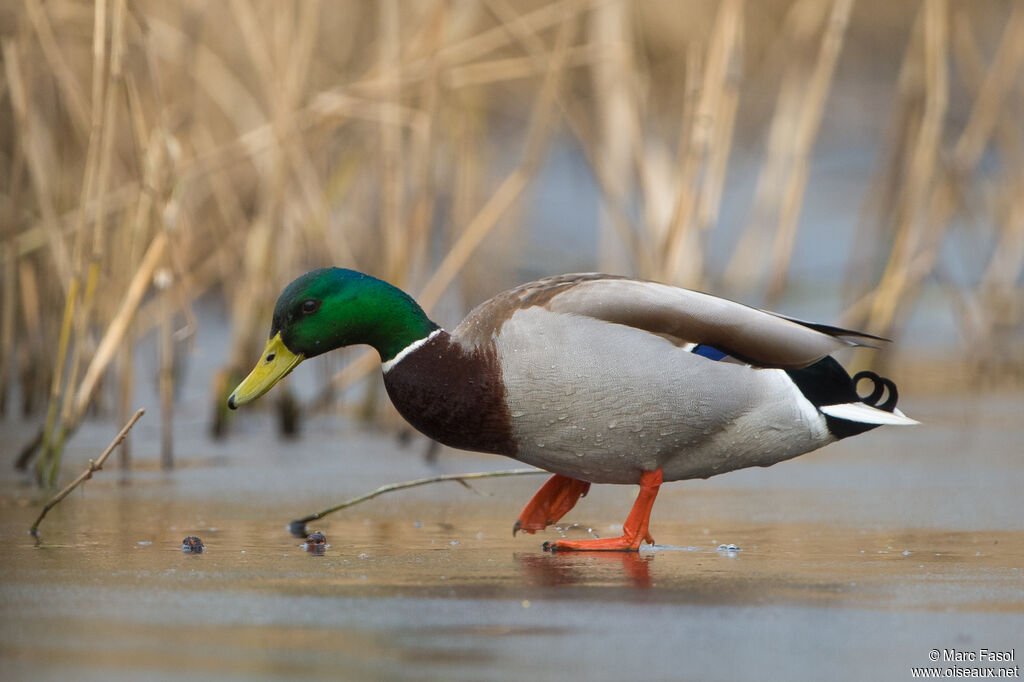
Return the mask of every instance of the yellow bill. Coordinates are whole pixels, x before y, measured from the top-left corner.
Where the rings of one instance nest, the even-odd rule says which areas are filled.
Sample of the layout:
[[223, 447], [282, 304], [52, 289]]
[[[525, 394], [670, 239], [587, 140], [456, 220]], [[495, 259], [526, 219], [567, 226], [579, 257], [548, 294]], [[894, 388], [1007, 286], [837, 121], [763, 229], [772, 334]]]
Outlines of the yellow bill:
[[252, 371], [237, 387], [228, 400], [228, 406], [233, 410], [260, 397], [289, 373], [301, 362], [305, 359], [303, 355], [293, 353], [286, 348], [279, 333], [272, 337], [267, 343], [260, 360]]

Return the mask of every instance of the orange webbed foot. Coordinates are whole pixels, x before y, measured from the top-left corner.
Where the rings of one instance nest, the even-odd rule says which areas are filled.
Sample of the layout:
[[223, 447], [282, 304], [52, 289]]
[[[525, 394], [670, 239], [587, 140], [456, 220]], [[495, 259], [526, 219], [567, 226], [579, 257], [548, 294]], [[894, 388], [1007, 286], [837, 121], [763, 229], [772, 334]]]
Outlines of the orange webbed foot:
[[589, 491], [590, 483], [557, 474], [549, 479], [537, 492], [523, 510], [513, 528], [514, 536], [520, 529], [531, 534], [556, 522], [575, 506], [577, 501]]
[[623, 527], [623, 535], [619, 537], [572, 541], [564, 540], [544, 543], [543, 548], [548, 551], [638, 551], [643, 541], [654, 545], [654, 540], [648, 530], [651, 511], [662, 481], [662, 472], [660, 468], [652, 472], [644, 472], [639, 483], [641, 488], [637, 499]]

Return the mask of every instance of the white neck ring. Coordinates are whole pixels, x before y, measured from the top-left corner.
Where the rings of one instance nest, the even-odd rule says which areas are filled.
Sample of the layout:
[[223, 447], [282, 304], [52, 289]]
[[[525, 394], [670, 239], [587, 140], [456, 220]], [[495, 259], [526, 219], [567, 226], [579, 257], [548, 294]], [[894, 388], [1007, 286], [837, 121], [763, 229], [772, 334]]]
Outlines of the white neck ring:
[[413, 342], [404, 348], [391, 359], [382, 363], [383, 372], [386, 373], [390, 370], [409, 354], [428, 342], [444, 330], [438, 328], [425, 337], [417, 340]]

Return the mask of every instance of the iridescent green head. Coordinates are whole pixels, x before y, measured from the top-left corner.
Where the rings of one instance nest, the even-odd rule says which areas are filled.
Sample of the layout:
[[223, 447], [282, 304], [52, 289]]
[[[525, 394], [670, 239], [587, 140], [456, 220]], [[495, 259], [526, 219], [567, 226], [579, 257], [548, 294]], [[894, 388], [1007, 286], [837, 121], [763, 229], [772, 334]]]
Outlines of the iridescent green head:
[[376, 348], [383, 362], [389, 360], [412, 343], [427, 336], [438, 328], [411, 297], [386, 282], [355, 271], [338, 268], [323, 268], [306, 273], [287, 286], [276, 303], [269, 340], [261, 358], [252, 372], [236, 389], [227, 402], [233, 409], [262, 395], [303, 360], [340, 347], [366, 343]]

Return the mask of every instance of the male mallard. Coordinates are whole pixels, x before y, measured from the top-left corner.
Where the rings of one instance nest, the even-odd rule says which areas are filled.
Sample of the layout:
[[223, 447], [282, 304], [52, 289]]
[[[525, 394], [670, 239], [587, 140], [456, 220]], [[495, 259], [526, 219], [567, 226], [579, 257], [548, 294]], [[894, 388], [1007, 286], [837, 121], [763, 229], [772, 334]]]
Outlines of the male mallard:
[[[524, 508], [513, 529], [533, 533], [559, 520], [594, 483], [640, 484], [641, 491], [618, 538], [544, 543], [548, 549], [637, 550], [643, 541], [654, 543], [647, 529], [651, 510], [661, 482], [706, 477], [746, 467], [772, 465], [883, 424], [916, 424], [896, 409], [895, 384], [868, 371], [852, 379], [829, 353], [880, 338], [867, 334], [788, 318], [705, 294], [656, 283], [601, 274], [560, 275], [519, 286], [478, 305], [452, 333], [439, 328], [409, 295], [383, 281], [351, 270], [330, 268], [311, 271], [289, 284], [276, 303], [269, 340], [258, 365], [227, 400], [232, 409], [261, 396], [303, 360], [342, 346], [368, 343], [380, 353], [386, 389], [398, 411], [419, 431], [451, 447], [505, 455], [555, 473]], [[854, 388], [865, 376], [875, 383], [873, 395], [861, 400]]]

